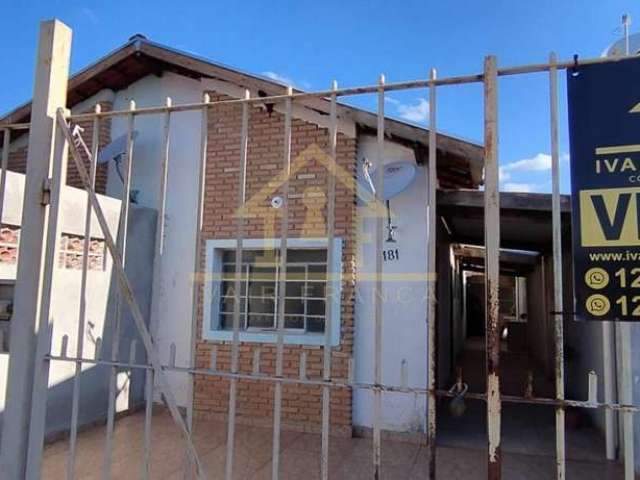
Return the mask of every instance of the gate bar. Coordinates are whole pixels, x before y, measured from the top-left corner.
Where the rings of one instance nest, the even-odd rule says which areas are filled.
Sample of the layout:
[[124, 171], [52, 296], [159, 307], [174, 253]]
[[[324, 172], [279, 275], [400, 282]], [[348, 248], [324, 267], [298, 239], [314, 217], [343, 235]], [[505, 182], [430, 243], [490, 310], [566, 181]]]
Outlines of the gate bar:
[[[335, 94], [331, 96], [329, 135], [329, 152], [331, 169], [328, 174], [327, 233], [328, 242], [327, 255], [327, 283], [325, 289], [325, 323], [323, 361], [323, 381], [331, 382], [332, 338], [333, 296], [337, 293], [333, 289], [333, 282], [340, 276], [340, 272], [334, 271], [335, 221], [335, 198], [337, 167], [337, 98]], [[322, 434], [321, 457], [321, 480], [329, 480], [329, 447], [330, 425], [330, 406], [331, 390], [329, 386], [324, 386], [322, 398]], [[337, 83], [334, 79], [331, 87], [333, 91], [337, 90]]]
[[[231, 374], [238, 374], [239, 362], [239, 344], [241, 284], [243, 244], [245, 225], [245, 214], [247, 162], [249, 117], [249, 103], [243, 103], [242, 107], [240, 155], [240, 165], [238, 175], [238, 191], [236, 215], [236, 239], [234, 293], [233, 334], [231, 352]], [[230, 380], [229, 399], [227, 441], [226, 461], [225, 468], [225, 480], [233, 480], [233, 472], [235, 437], [235, 427], [237, 396], [237, 378], [233, 377]], [[247, 88], [244, 93], [244, 99], [250, 98], [250, 93]]]
[[[550, 111], [552, 179], [553, 267], [554, 312], [563, 312], [562, 243], [562, 234], [560, 196], [560, 178], [558, 128], [558, 102], [556, 56], [554, 52], [549, 55]], [[555, 369], [556, 398], [564, 401], [564, 374], [563, 313], [554, 313]], [[556, 465], [557, 479], [562, 480], [566, 479], [565, 436], [565, 412], [563, 406], [557, 406], [556, 411]]]
[[[383, 264], [382, 260], [383, 236], [383, 218], [378, 212], [378, 206], [384, 203], [383, 197], [384, 181], [383, 169], [384, 147], [384, 129], [385, 125], [384, 110], [385, 92], [384, 88], [385, 78], [381, 73], [378, 80], [377, 132], [376, 167], [378, 171], [375, 188], [376, 206], [375, 256], [376, 260], [375, 264], [374, 315], [375, 324], [374, 333], [374, 382], [378, 388], [382, 383], [382, 323], [383, 317], [382, 306], [382, 272]], [[374, 392], [373, 453], [374, 480], [381, 479], [381, 427], [382, 405], [382, 391], [375, 387]]]
[[[206, 183], [208, 136], [208, 117], [209, 109], [205, 106], [201, 112], [200, 160], [198, 174], [198, 201], [196, 215], [196, 230], [194, 250], [194, 273], [192, 293], [192, 308], [190, 354], [189, 363], [192, 368], [196, 366], [197, 342], [197, 332], [200, 291], [204, 281], [204, 273], [202, 267], [202, 256], [204, 205]], [[194, 390], [195, 375], [189, 373], [187, 400], [187, 427], [191, 433], [193, 428]], [[185, 461], [185, 480], [191, 478], [192, 467]], [[210, 103], [210, 96], [205, 93], [202, 100], [206, 104]]]
[[[427, 286], [428, 306], [427, 317], [428, 337], [427, 341], [428, 355], [428, 381], [427, 439], [429, 453], [428, 474], [430, 480], [435, 480], [436, 476], [436, 383], [435, 379], [436, 371], [436, 266], [436, 204], [437, 174], [436, 98], [436, 84], [432, 81], [429, 87], [429, 134], [427, 184], [428, 199], [427, 204], [428, 208], [427, 219], [428, 231], [427, 266]], [[430, 79], [435, 81], [437, 73], [435, 69], [430, 70]]]
[[[76, 357], [82, 358], [84, 349], [84, 341], [86, 317], [88, 268], [89, 254], [91, 239], [91, 218], [92, 212], [90, 199], [87, 194], [85, 213], [85, 219], [84, 240], [82, 256], [82, 268], [80, 290], [79, 309], [76, 344]], [[76, 361], [73, 385], [71, 421], [67, 470], [67, 480], [73, 480], [75, 476], [76, 447], [77, 437], [82, 363]], [[92, 142], [90, 156], [89, 177], [91, 185], [95, 190], [96, 171], [99, 146], [100, 117], [95, 117], [93, 123]], [[95, 107], [96, 114], [102, 110], [99, 102]]]
[[[126, 256], [127, 230], [129, 213], [133, 155], [133, 145], [134, 139], [133, 134], [135, 123], [135, 116], [131, 112], [127, 120], [127, 135], [126, 152], [123, 157], [125, 161], [123, 176], [123, 186], [122, 199], [117, 237], [117, 246], [123, 269], [125, 268]], [[118, 368], [112, 367], [110, 373], [109, 384], [107, 422], [105, 450], [104, 454], [102, 476], [103, 480], [109, 480], [111, 476], [111, 471], [113, 444], [113, 435], [116, 409], [117, 383]], [[120, 346], [120, 337], [123, 309], [121, 290], [116, 289], [115, 296], [116, 311], [112, 326], [111, 353], [112, 360], [118, 360]], [[129, 104], [130, 112], [136, 111], [135, 101], [131, 100]]]
[[[621, 362], [621, 393], [622, 401], [632, 403], [633, 401], [633, 394], [632, 387], [633, 383], [632, 376], [633, 376], [631, 360], [631, 326], [629, 322], [616, 322], [616, 329], [619, 335], [619, 339]], [[625, 411], [621, 413], [623, 425], [623, 439], [625, 480], [635, 480], [635, 475], [633, 416], [633, 412]]]
[[499, 370], [500, 350], [499, 305], [500, 210], [498, 186], [499, 180], [498, 153], [497, 62], [496, 56], [487, 56], [484, 63], [485, 155], [484, 227], [485, 231], [485, 273], [486, 316], [487, 418], [488, 450], [488, 480], [499, 480], [501, 476], [501, 408]]
[[[158, 388], [163, 396], [174, 421], [178, 427], [184, 440], [192, 462], [196, 466], [198, 479], [204, 479], [204, 473], [190, 434], [177, 406], [176, 400], [168, 383], [157, 351], [145, 323], [143, 315], [137, 302], [131, 285], [125, 273], [120, 255], [95, 192], [91, 187], [90, 180], [66, 122], [66, 116], [63, 109], [59, 108], [57, 112], [57, 124], [68, 143], [69, 149], [84, 187], [90, 197], [93, 209], [104, 236], [105, 243], [109, 252], [113, 259], [114, 272], [123, 295], [128, 304], [135, 324], [146, 350], [148, 359], [158, 381]], [[87, 363], [108, 363], [95, 359]], [[35, 476], [29, 478], [38, 478], [39, 469]], [[113, 362], [116, 367], [120, 362]]]
[[[334, 94], [338, 97], [377, 93], [380, 89], [380, 85], [368, 85], [370, 86], [348, 87], [334, 91], [330, 90], [311, 92], [295, 92], [291, 97], [293, 101], [305, 99], [320, 98], [327, 98]], [[497, 76], [505, 76], [534, 73], [546, 72], [552, 67], [547, 63], [501, 68], [496, 71]], [[175, 112], [179, 111], [198, 110], [203, 107], [203, 103], [188, 103], [169, 107], [160, 106], [141, 108], [136, 111], [135, 115], [157, 114], [169, 110]], [[453, 85], [483, 82], [483, 73], [439, 78], [433, 81], [437, 86]], [[389, 83], [382, 87], [385, 92], [404, 90], [428, 88], [432, 81], [428, 78], [403, 82]], [[263, 97], [255, 97], [247, 99], [231, 99], [212, 102], [213, 105], [219, 104], [254, 103], [275, 103], [284, 101], [288, 97], [287, 93]], [[579, 60], [580, 65], [589, 65], [618, 62], [622, 62], [636, 57], [611, 57], [584, 59]], [[90, 119], [97, 114], [94, 113], [73, 114], [66, 117], [75, 121]], [[123, 110], [102, 111], [100, 116], [107, 117], [127, 115], [129, 111]], [[574, 60], [558, 62], [555, 67], [560, 70], [574, 67]], [[28, 128], [28, 124], [9, 124], [0, 125], [0, 129], [6, 126], [13, 129]]]
[[[288, 86], [287, 91], [288, 96], [285, 100], [284, 133], [284, 146], [282, 195], [283, 199], [281, 225], [281, 231], [278, 286], [277, 291], [277, 338], [275, 372], [276, 377], [283, 377], [283, 359], [285, 318], [287, 265], [287, 246], [289, 223], [289, 199], [291, 163], [292, 109], [292, 87]], [[273, 445], [272, 458], [272, 480], [277, 480], [279, 476], [281, 419], [282, 409], [282, 382], [277, 382], [274, 387]]]

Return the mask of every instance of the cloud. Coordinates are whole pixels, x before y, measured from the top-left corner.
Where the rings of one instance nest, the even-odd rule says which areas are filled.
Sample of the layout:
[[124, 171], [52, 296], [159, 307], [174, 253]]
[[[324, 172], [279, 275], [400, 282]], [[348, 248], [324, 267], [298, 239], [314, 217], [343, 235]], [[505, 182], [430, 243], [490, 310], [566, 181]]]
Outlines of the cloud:
[[542, 171], [551, 170], [551, 156], [544, 153], [538, 153], [533, 157], [519, 160], [507, 164], [501, 167], [501, 172], [521, 172]]
[[307, 81], [299, 81], [301, 82], [296, 81], [290, 77], [271, 71], [266, 71], [261, 73], [262, 75], [284, 85], [298, 87], [304, 89], [309, 89], [310, 85]]
[[423, 123], [427, 121], [429, 113], [429, 102], [423, 98], [418, 98], [417, 103], [405, 104], [395, 100], [389, 100], [393, 103], [397, 102], [396, 107], [399, 116], [404, 119], [416, 123]]
[[527, 183], [509, 182], [505, 182], [507, 183], [502, 184], [501, 191], [511, 192], [515, 192], [528, 193], [535, 191], [535, 186], [531, 184]]
[[92, 9], [88, 7], [82, 7], [81, 11], [85, 17], [87, 17], [90, 22], [95, 25], [99, 23], [99, 19], [98, 17]]

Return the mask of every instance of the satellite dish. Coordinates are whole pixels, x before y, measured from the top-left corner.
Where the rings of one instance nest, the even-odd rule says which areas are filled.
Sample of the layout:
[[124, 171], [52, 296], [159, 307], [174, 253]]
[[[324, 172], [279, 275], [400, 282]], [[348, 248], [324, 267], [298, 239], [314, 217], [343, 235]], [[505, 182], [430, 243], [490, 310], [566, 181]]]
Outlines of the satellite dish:
[[[417, 169], [414, 162], [406, 161], [397, 161], [386, 164], [383, 168], [383, 189], [382, 200], [388, 200], [396, 196], [406, 189], [411, 184], [415, 177]], [[375, 193], [375, 187], [377, 180], [378, 170], [369, 170], [365, 163], [364, 175], [370, 191], [369, 193]]]
[[[98, 164], [102, 164], [107, 163], [111, 160], [113, 160], [126, 153], [127, 145], [127, 135], [123, 134], [104, 147], [99, 151], [97, 162]], [[135, 140], [138, 134], [137, 130], [132, 131], [132, 139]]]

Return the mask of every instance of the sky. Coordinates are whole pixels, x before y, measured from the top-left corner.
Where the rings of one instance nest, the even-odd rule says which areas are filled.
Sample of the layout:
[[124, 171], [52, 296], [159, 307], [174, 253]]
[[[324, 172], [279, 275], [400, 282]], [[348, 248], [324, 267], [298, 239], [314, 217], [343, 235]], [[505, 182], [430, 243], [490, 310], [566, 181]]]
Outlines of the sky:
[[[39, 21], [57, 17], [73, 29], [72, 72], [79, 70], [126, 42], [132, 34], [141, 33], [154, 41], [250, 72], [265, 75], [304, 89], [326, 90], [335, 78], [340, 86], [373, 85], [382, 72], [389, 83], [428, 77], [429, 69], [436, 68], [439, 78], [481, 72], [485, 55], [497, 55], [499, 67], [545, 62], [552, 50], [562, 59], [598, 57], [606, 47], [621, 37], [621, 15], [628, 12], [632, 19], [631, 32], [640, 31], [640, 2], [613, 0], [557, 0], [417, 1], [345, 0], [305, 1], [174, 1], [162, 0], [110, 1], [34, 0], [27, 2], [2, 0], [0, 41], [5, 47], [5, 55], [0, 56], [0, 112], [6, 112], [31, 98]], [[499, 155], [502, 190], [547, 192], [551, 189], [548, 74], [533, 74], [499, 79]], [[438, 88], [437, 128], [446, 133], [482, 143], [483, 131], [482, 84]], [[385, 106], [386, 114], [426, 126], [429, 108], [425, 89], [389, 93]], [[562, 190], [568, 192], [569, 154], [566, 109], [565, 74], [560, 72], [560, 135]], [[369, 96], [347, 100], [359, 106], [375, 110], [376, 98]]]

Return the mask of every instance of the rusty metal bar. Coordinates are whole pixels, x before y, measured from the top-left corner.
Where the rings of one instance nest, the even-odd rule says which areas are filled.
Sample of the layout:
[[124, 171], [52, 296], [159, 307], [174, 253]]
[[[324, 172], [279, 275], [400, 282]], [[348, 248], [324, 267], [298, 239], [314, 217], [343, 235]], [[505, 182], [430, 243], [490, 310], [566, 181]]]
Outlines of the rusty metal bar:
[[[329, 147], [330, 164], [331, 168], [328, 172], [327, 235], [328, 240], [327, 253], [327, 280], [325, 288], [325, 323], [323, 361], [323, 381], [331, 381], [332, 330], [333, 306], [335, 292], [333, 288], [334, 279], [341, 274], [334, 270], [335, 226], [335, 198], [337, 167], [337, 96], [332, 94], [330, 110]], [[329, 448], [330, 426], [330, 405], [331, 391], [328, 386], [324, 386], [322, 396], [322, 434], [321, 457], [321, 480], [329, 480]], [[332, 90], [337, 90], [337, 81], [332, 81]]]
[[[550, 110], [552, 181], [552, 217], [553, 249], [553, 264], [554, 312], [558, 312], [554, 316], [555, 369], [556, 399], [564, 400], [564, 378], [563, 315], [559, 312], [563, 312], [562, 245], [562, 235], [560, 193], [560, 175], [558, 129], [558, 102], [556, 57], [555, 53], [551, 53], [549, 57]], [[566, 476], [565, 433], [565, 413], [563, 407], [557, 407], [556, 412], [556, 475], [558, 480], [564, 480]]]
[[[242, 103], [240, 158], [240, 166], [238, 174], [238, 190], [236, 214], [236, 239], [235, 262], [234, 300], [233, 323], [233, 336], [231, 350], [231, 374], [237, 374], [239, 367], [239, 345], [241, 285], [243, 246], [245, 223], [244, 218], [245, 214], [247, 161], [249, 117], [249, 103]], [[232, 377], [230, 381], [228, 416], [227, 443], [225, 470], [225, 480], [233, 480], [233, 472], [235, 437], [235, 426], [237, 399], [237, 377]], [[245, 90], [244, 98], [250, 98], [249, 90]]]
[[[173, 419], [180, 431], [193, 464], [196, 465], [197, 479], [204, 479], [205, 475], [196, 450], [185, 422], [178, 409], [176, 401], [168, 382], [151, 336], [146, 326], [144, 317], [136, 300], [130, 283], [125, 273], [121, 256], [111, 233], [95, 192], [91, 187], [90, 180], [74, 142], [66, 121], [66, 117], [63, 109], [57, 109], [57, 123], [69, 146], [70, 151], [83, 185], [88, 194], [97, 219], [103, 234], [107, 248], [113, 259], [113, 268], [119, 287], [129, 307], [136, 327], [145, 347], [150, 364], [147, 368], [153, 368], [155, 376], [158, 382], [158, 389], [163, 396]], [[97, 358], [87, 363], [95, 362], [108, 365], [110, 363]], [[123, 363], [115, 361], [110, 364], [115, 367]]]
[[500, 209], [498, 186], [499, 182], [498, 153], [497, 58], [494, 56], [486, 56], [484, 64], [484, 95], [485, 163], [484, 167], [485, 175], [484, 208], [485, 251], [486, 329], [487, 409], [488, 461], [488, 479], [499, 480], [501, 476], [501, 408], [499, 370], [500, 350], [499, 309]]
[[[428, 194], [427, 215], [428, 234], [427, 243], [427, 320], [428, 336], [427, 341], [428, 357], [427, 384], [429, 392], [428, 398], [427, 423], [427, 441], [429, 450], [428, 475], [430, 480], [436, 479], [436, 396], [435, 392], [436, 384], [435, 380], [436, 370], [436, 254], [436, 200], [437, 178], [437, 147], [436, 124], [436, 85], [432, 82], [429, 86], [429, 139], [427, 173], [426, 177]], [[430, 75], [431, 80], [436, 80], [436, 70], [431, 68]]]
[[[616, 329], [618, 333], [618, 344], [620, 345], [621, 367], [619, 374], [621, 377], [621, 390], [620, 394], [623, 402], [633, 403], [633, 378], [631, 354], [631, 326], [629, 322], [616, 322]], [[622, 418], [623, 447], [624, 465], [624, 476], [625, 480], [635, 480], [635, 457], [634, 446], [633, 415], [633, 411], [622, 411]]]
[[[433, 82], [428, 79], [421, 79], [403, 82], [389, 83], [382, 87], [385, 92], [404, 90], [427, 88], [433, 83], [438, 86], [465, 84], [483, 82], [484, 74], [483, 73], [439, 78]], [[296, 92], [291, 97], [293, 101], [316, 98], [328, 98], [334, 94], [339, 97], [377, 93], [381, 87], [376, 85], [343, 88], [336, 91], [331, 90], [311, 92]], [[547, 63], [541, 63], [512, 67], [508, 67], [497, 70], [497, 76], [505, 76], [534, 73], [547, 72], [552, 66]], [[143, 115], [163, 113], [168, 110], [173, 112], [195, 110], [200, 110], [204, 105], [200, 103], [175, 105], [171, 107], [160, 106], [141, 108], [136, 111], [134, 115]], [[234, 99], [212, 102], [211, 105], [224, 104], [251, 103], [276, 103], [284, 101], [289, 95], [283, 94], [263, 97], [255, 97], [247, 99]], [[602, 57], [580, 60], [580, 65], [587, 65], [620, 62], [636, 57]], [[74, 121], [92, 119], [96, 114], [94, 113], [73, 114], [65, 117]], [[104, 117], [122, 116], [129, 114], [127, 110], [103, 111], [99, 116]], [[574, 60], [558, 62], [555, 66], [558, 70], [572, 68], [575, 64]], [[28, 128], [28, 124], [0, 124], [0, 128], [24, 129]]]
[[[287, 267], [287, 244], [289, 224], [289, 193], [291, 165], [292, 99], [291, 101], [292, 87], [287, 87], [288, 96], [285, 100], [284, 131], [284, 146], [282, 196], [283, 200], [282, 211], [278, 286], [277, 291], [277, 323], [276, 327], [277, 333], [275, 377], [283, 377], [284, 330], [285, 326], [285, 307]], [[281, 419], [282, 409], [282, 383], [278, 382], [274, 386], [273, 444], [272, 459], [272, 479], [277, 480], [279, 476]]]
[[[374, 381], [375, 385], [382, 385], [382, 327], [383, 317], [382, 290], [383, 286], [382, 275], [383, 262], [382, 258], [383, 240], [383, 219], [381, 215], [376, 215], [375, 234], [375, 266], [376, 278], [374, 292]], [[385, 124], [384, 113], [385, 90], [384, 89], [385, 79], [384, 75], [380, 75], [378, 84], [377, 113], [377, 136], [375, 194], [376, 204], [374, 208], [378, 209], [380, 205], [384, 204], [383, 196], [384, 186], [384, 128]], [[381, 476], [381, 428], [382, 406], [382, 392], [379, 388], [374, 390], [373, 453], [374, 480], [378, 480]]]
[[[198, 201], [196, 215], [196, 231], [194, 249], [194, 275], [192, 285], [192, 309], [190, 334], [190, 354], [189, 361], [191, 366], [195, 367], [197, 351], [196, 347], [200, 289], [200, 285], [204, 277], [202, 273], [203, 224], [207, 165], [208, 127], [208, 108], [204, 107], [201, 112], [200, 158], [198, 173]], [[189, 375], [188, 383], [187, 414], [187, 425], [190, 432], [193, 427], [194, 389], [195, 375]], [[192, 469], [189, 464], [185, 461], [185, 479], [191, 478]], [[205, 93], [203, 97], [203, 103], [210, 104], [210, 96]]]
[[[129, 104], [130, 113], [128, 117], [126, 153], [123, 157], [125, 161], [123, 176], [123, 189], [117, 240], [117, 244], [123, 268], [125, 268], [127, 231], [129, 211], [133, 157], [133, 150], [135, 118], [131, 112], [135, 111], [135, 103], [132, 99]], [[112, 455], [113, 447], [113, 434], [116, 410], [117, 384], [118, 370], [115, 366], [110, 369], [106, 437], [102, 475], [103, 480], [109, 480], [111, 476]], [[116, 290], [115, 298], [116, 308], [115, 317], [112, 324], [111, 355], [112, 360], [117, 360], [119, 353], [123, 304], [120, 291]]]
[[[90, 245], [91, 241], [91, 218], [92, 212], [90, 200], [87, 195], [85, 211], [85, 219], [84, 240], [82, 256], [82, 268], [80, 290], [80, 298], [76, 345], [76, 357], [83, 357], [87, 299], [87, 287]], [[82, 365], [79, 361], [75, 366], [75, 370], [73, 382], [72, 405], [69, 448], [67, 468], [67, 480], [73, 480], [75, 475], [76, 446], [77, 438], [80, 392], [80, 385]], [[100, 117], [94, 117], [93, 126], [89, 173], [91, 187], [95, 188], [96, 171], [99, 148]], [[95, 107], [95, 113], [101, 112], [101, 107], [99, 103]]]

